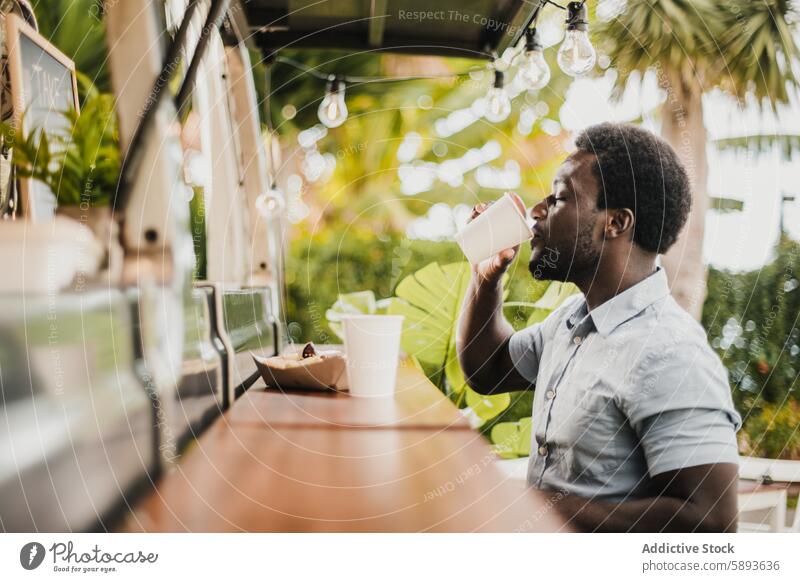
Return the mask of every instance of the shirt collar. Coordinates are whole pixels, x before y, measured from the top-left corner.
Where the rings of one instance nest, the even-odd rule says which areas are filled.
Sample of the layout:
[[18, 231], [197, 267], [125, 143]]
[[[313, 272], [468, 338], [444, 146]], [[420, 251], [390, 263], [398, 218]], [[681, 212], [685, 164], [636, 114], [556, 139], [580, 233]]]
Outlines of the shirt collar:
[[590, 315], [596, 329], [602, 336], [606, 336], [617, 327], [640, 313], [646, 308], [669, 294], [669, 288], [665, 271], [658, 266], [656, 272], [641, 281], [635, 285], [613, 297], [599, 306], [589, 311], [585, 300], [579, 301], [577, 307], [567, 319], [567, 326], [570, 330], [588, 314]]

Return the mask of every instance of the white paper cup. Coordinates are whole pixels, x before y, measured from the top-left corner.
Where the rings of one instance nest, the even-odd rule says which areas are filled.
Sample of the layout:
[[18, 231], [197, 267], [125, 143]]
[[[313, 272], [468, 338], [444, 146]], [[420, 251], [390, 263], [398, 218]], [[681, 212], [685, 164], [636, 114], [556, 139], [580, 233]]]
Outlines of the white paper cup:
[[342, 317], [347, 364], [346, 363], [350, 395], [358, 397], [386, 397], [394, 395], [399, 357], [403, 315], [347, 315]]
[[515, 202], [510, 193], [506, 192], [502, 197], [492, 204], [481, 214], [469, 223], [455, 235], [455, 239], [470, 263], [475, 265], [491, 257], [505, 249], [510, 248], [530, 240], [533, 236], [530, 224], [523, 213]]

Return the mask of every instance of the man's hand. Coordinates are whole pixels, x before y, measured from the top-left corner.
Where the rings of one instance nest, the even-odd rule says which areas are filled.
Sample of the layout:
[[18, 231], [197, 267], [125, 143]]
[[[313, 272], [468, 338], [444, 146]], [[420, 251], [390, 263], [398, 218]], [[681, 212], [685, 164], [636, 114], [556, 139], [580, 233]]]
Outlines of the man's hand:
[[[480, 277], [481, 280], [491, 284], [495, 284], [499, 282], [508, 267], [513, 261], [519, 250], [519, 245], [512, 248], [505, 249], [496, 255], [485, 260], [478, 264], [473, 266], [473, 272]], [[469, 220], [471, 221], [484, 212], [492, 204], [490, 203], [481, 203], [473, 207], [471, 215]], [[511, 193], [512, 198], [524, 215], [526, 213], [524, 204], [519, 196], [515, 193]]]

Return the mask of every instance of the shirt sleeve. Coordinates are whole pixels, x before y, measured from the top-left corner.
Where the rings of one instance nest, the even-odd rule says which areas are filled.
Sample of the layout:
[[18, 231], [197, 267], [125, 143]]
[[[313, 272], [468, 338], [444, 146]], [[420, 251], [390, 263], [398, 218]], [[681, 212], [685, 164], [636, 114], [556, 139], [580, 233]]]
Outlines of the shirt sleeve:
[[707, 464], [724, 463], [738, 464], [738, 450], [735, 433], [741, 426], [741, 417], [733, 406], [727, 374], [719, 359], [708, 346], [699, 345], [692, 347], [683, 346], [663, 349], [653, 354], [637, 367], [637, 373], [633, 374], [622, 407], [637, 435], [648, 466], [648, 472], [651, 477], [667, 471]]
[[509, 341], [509, 351], [513, 364], [521, 376], [533, 384], [535, 383], [538, 375], [539, 364], [544, 347], [544, 337], [543, 333], [544, 321], [528, 327], [513, 334]]

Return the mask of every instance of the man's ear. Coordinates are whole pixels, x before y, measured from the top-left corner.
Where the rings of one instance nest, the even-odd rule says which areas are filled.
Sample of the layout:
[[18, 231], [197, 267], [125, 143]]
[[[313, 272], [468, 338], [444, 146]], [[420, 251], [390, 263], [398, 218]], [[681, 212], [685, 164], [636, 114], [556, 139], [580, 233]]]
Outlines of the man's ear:
[[630, 209], [624, 208], [618, 209], [607, 209], [605, 235], [607, 239], [614, 239], [626, 236], [632, 236], [635, 219], [633, 212]]

